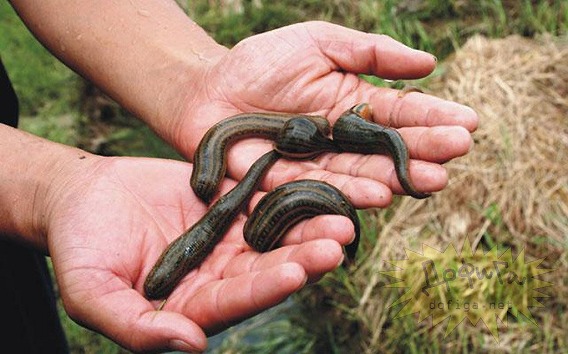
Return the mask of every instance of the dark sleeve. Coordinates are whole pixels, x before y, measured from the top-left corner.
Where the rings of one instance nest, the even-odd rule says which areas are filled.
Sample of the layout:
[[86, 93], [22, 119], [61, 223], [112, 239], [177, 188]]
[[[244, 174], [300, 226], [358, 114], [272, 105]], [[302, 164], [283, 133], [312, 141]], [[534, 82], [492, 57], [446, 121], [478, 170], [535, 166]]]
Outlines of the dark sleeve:
[[17, 97], [9, 79], [3, 64], [0, 59], [0, 123], [6, 124], [16, 128], [18, 121], [19, 109]]
[[[65, 336], [58, 315], [53, 287], [45, 256], [31, 249], [7, 240], [0, 236], [0, 303], [2, 307], [0, 314], [0, 323], [3, 328], [0, 332], [0, 340], [2, 348], [5, 352], [38, 354], [47, 353], [68, 353], [69, 351]], [[0, 59], [0, 122], [16, 127], [18, 120], [18, 100]]]

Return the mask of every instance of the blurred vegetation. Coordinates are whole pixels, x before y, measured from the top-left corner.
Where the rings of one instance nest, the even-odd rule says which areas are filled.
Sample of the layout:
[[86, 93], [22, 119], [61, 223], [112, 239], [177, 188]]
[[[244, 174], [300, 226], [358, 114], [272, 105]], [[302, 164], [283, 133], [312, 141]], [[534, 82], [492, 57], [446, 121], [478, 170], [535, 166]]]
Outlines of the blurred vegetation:
[[[230, 46], [249, 36], [301, 21], [324, 20], [369, 32], [384, 33], [410, 46], [431, 52], [441, 60], [450, 55], [474, 34], [484, 34], [491, 37], [503, 37], [514, 33], [529, 37], [544, 33], [560, 36], [568, 32], [568, 1], [506, 0], [365, 0], [361, 1], [331, 0], [235, 1], [242, 6], [227, 7], [217, 0], [178, 1], [189, 16], [202, 26], [220, 43]], [[0, 53], [20, 99], [23, 129], [52, 140], [81, 147], [99, 154], [152, 156], [179, 158], [177, 154], [148, 129], [87, 82], [52, 57], [27, 30], [7, 2], [0, 2]], [[214, 352], [280, 353], [351, 352], [359, 348], [359, 324], [356, 315], [348, 311], [359, 296], [346, 280], [347, 274], [341, 269], [296, 297], [294, 310], [288, 308], [285, 318], [276, 316], [274, 320], [252, 330], [240, 332], [229, 331], [226, 340]], [[410, 352], [439, 352], [440, 337], [428, 333], [428, 328], [420, 325], [412, 318], [405, 318], [386, 330], [394, 342], [384, 343], [385, 347], [396, 348]], [[76, 325], [60, 311], [73, 352], [117, 353], [123, 350], [104, 338]], [[471, 352], [467, 335], [458, 330], [452, 333], [463, 345], [455, 351]], [[376, 241], [372, 230], [366, 230], [364, 244], [371, 246]], [[252, 333], [262, 338], [262, 343], [243, 340]], [[369, 78], [379, 85], [381, 80]]]
[[315, 20], [325, 20], [368, 32], [387, 34], [409, 46], [431, 52], [441, 59], [451, 53], [474, 33], [500, 37], [515, 33], [528, 36], [546, 32], [558, 35], [565, 33], [568, 25], [568, 5], [563, 1], [532, 1], [528, 0], [512, 1], [486, 0], [473, 1], [459, 0], [370, 0], [358, 1], [336, 0], [325, 1], [309, 0], [298, 1], [286, 0], [277, 2], [269, 1], [244, 1], [239, 9], [225, 9], [219, 6], [211, 6], [212, 3], [219, 5], [221, 1], [178, 1], [197, 22], [207, 30], [219, 42], [230, 46], [251, 35], [302, 21]]

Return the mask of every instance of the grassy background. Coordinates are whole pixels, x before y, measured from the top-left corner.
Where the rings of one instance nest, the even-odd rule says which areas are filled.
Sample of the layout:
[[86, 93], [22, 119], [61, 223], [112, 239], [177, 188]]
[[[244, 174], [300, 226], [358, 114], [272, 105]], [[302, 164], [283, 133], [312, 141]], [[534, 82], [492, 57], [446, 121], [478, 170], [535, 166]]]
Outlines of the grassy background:
[[[221, 43], [230, 46], [248, 36], [300, 21], [318, 19], [330, 21], [366, 31], [387, 34], [411, 46], [429, 51], [440, 59], [441, 64], [476, 33], [497, 39], [516, 33], [528, 38], [544, 33], [565, 37], [568, 27], [568, 1], [448, 0], [368, 0], [362, 1], [330, 0], [243, 1], [240, 8], [229, 8], [216, 1], [178, 1], [188, 14]], [[59, 142], [78, 146], [93, 152], [106, 155], [129, 155], [179, 158], [177, 154], [126, 112], [51, 56], [33, 37], [17, 17], [7, 2], [0, 2], [0, 53], [20, 98], [23, 129]], [[367, 279], [349, 280], [355, 275], [339, 270], [313, 287], [295, 297], [295, 305], [284, 309], [285, 315], [276, 310], [257, 322], [252, 322], [244, 328], [228, 331], [226, 338], [212, 351], [221, 352], [286, 353], [349, 352], [348, 348], [361, 348], [363, 328], [366, 324], [362, 316], [353, 311], [362, 295], [357, 283]], [[386, 340], [381, 348], [407, 352], [442, 351], [441, 340], [426, 327], [419, 325], [411, 316], [384, 326]], [[62, 310], [61, 314], [73, 352], [93, 352], [116, 353], [124, 350], [104, 338], [74, 324]], [[395, 217], [401, 202], [397, 201], [394, 206], [381, 214], [363, 213], [365, 245], [370, 251], [381, 237], [376, 218], [389, 219]], [[457, 352], [476, 352], [477, 348], [471, 343], [484, 343], [481, 335], [460, 326], [451, 339]], [[496, 226], [496, 232], [506, 232], [501, 220], [501, 210], [489, 208], [483, 211]], [[384, 292], [384, 302], [392, 302], [394, 294]], [[375, 83], [384, 84], [381, 80], [370, 78]], [[486, 239], [490, 240], [500, 235], [488, 235]], [[252, 337], [262, 341], [245, 340]], [[542, 341], [553, 339], [543, 336]]]

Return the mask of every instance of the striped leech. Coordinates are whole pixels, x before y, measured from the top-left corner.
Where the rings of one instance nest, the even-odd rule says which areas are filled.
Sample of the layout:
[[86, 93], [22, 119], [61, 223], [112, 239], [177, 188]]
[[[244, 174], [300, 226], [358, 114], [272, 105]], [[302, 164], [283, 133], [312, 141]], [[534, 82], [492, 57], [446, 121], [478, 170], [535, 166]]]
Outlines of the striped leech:
[[229, 192], [218, 199], [201, 219], [175, 240], [165, 249], [147, 277], [144, 284], [145, 295], [150, 299], [162, 299], [169, 295], [185, 275], [201, 263], [225, 234], [235, 218], [249, 200], [265, 172], [281, 156], [276, 150], [271, 150], [256, 161], [249, 170], [243, 179]]
[[328, 121], [324, 117], [290, 114], [262, 113], [247, 113], [233, 116], [223, 120], [216, 124], [208, 130], [200, 142], [194, 155], [194, 167], [190, 181], [191, 186], [195, 194], [205, 202], [209, 203], [217, 191], [226, 171], [226, 155], [228, 147], [237, 140], [252, 137], [257, 137], [275, 140], [279, 132], [288, 121], [294, 118], [301, 118], [310, 119], [327, 135], [330, 129]]
[[341, 115], [339, 119], [334, 123], [332, 130], [333, 141], [340, 147], [342, 151], [366, 154], [388, 154], [393, 158], [395, 170], [398, 180], [405, 192], [412, 197], [419, 199], [428, 198], [430, 194], [417, 191], [410, 179], [408, 171], [409, 161], [409, 155], [408, 150], [402, 137], [396, 129], [385, 127], [375, 123], [371, 122], [372, 113], [370, 105], [363, 103], [355, 106]]
[[355, 209], [348, 199], [340, 190], [325, 182], [314, 180], [298, 180], [281, 185], [268, 193], [260, 200], [247, 220], [245, 224], [243, 233], [246, 241], [254, 250], [261, 252], [266, 252], [274, 248], [277, 242], [295, 225], [303, 220], [317, 215], [330, 214], [348, 216], [354, 224], [355, 236], [354, 241], [345, 247], [345, 265], [353, 264], [360, 237], [360, 223]]

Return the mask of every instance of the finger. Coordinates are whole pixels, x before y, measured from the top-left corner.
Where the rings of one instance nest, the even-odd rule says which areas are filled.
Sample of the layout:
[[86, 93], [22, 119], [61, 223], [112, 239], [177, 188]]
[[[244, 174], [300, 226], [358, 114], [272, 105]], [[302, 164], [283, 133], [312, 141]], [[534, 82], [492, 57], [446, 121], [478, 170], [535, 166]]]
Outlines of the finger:
[[450, 101], [429, 95], [416, 92], [411, 92], [403, 94], [398, 90], [383, 88], [375, 88], [376, 91], [370, 96], [369, 102], [374, 109], [373, 114], [374, 120], [380, 124], [397, 128], [406, 127], [424, 126], [429, 127], [444, 125], [448, 126], [453, 125], [461, 126], [472, 132], [478, 128], [479, 119], [475, 111], [469, 107]]
[[[284, 183], [297, 179], [314, 179], [327, 182], [339, 188], [350, 200], [356, 208], [361, 209], [375, 207], [386, 207], [391, 203], [392, 193], [405, 194], [398, 180], [392, 159], [385, 155], [374, 154], [366, 155], [347, 153], [325, 154], [313, 161], [289, 161], [282, 159], [275, 164], [264, 178], [260, 188], [266, 191], [271, 190]], [[429, 153], [429, 142], [444, 133], [444, 129], [430, 133], [405, 131], [411, 144], [417, 146], [410, 149], [415, 155], [441, 161], [447, 160], [468, 151], [471, 140], [467, 132], [467, 143], [463, 143], [461, 138], [457, 138], [461, 143], [450, 146], [444, 142], [437, 142], [438, 148]], [[409, 160], [409, 175], [414, 186], [421, 192], [436, 192], [442, 190], [448, 184], [448, 177], [446, 169], [437, 163], [415, 160]], [[234, 172], [239, 180], [246, 173], [245, 169]], [[465, 132], [458, 128], [458, 132]], [[252, 147], [258, 149], [262, 147]]]
[[422, 127], [406, 128], [400, 128], [399, 131], [408, 148], [409, 154], [411, 158], [430, 162], [443, 163], [466, 154], [470, 151], [473, 145], [473, 140], [470, 133], [464, 128], [459, 126], [440, 126], [429, 128]]
[[[304, 162], [281, 160], [274, 165], [269, 174], [265, 177], [261, 186], [262, 190], [269, 191], [283, 184], [294, 180], [307, 179], [318, 180], [329, 183], [342, 191], [357, 209], [363, 209], [375, 207], [386, 207], [392, 202], [392, 192], [383, 182], [373, 177], [356, 175], [356, 169], [351, 169], [352, 165], [358, 161], [357, 158], [362, 155], [346, 154], [330, 154], [327, 156], [323, 156], [315, 162]], [[345, 165], [329, 164], [341, 155], [345, 155], [352, 158], [341, 160]], [[259, 196], [255, 196], [250, 206], [254, 206], [258, 202]], [[388, 168], [389, 159], [385, 159], [385, 164]], [[367, 177], [365, 178], [353, 178], [355, 177]]]
[[[399, 194], [405, 194], [400, 184], [391, 158], [384, 155], [365, 155], [346, 153], [341, 153], [332, 158], [326, 166], [326, 170], [338, 174], [345, 174], [357, 177], [362, 177], [368, 179], [372, 179], [385, 185], [393, 192]], [[418, 191], [425, 192], [434, 192], [442, 190], [448, 184], [448, 177], [446, 169], [442, 166], [438, 164], [416, 160], [409, 160], [409, 173], [410, 179]]]
[[213, 334], [240, 321], [275, 305], [281, 302], [304, 285], [307, 279], [305, 271], [300, 265], [293, 263], [286, 263], [261, 271], [241, 274], [241, 275], [211, 283], [202, 288], [189, 299], [175, 305], [182, 307], [181, 311], [188, 317], [193, 319], [198, 325], [207, 330], [208, 334]]
[[436, 64], [436, 58], [431, 54], [408, 47], [388, 36], [366, 33], [324, 22], [307, 22], [305, 26], [318, 47], [325, 56], [329, 58], [336, 67], [333, 69], [356, 73], [373, 74], [388, 79], [410, 79], [424, 77], [432, 72]]
[[279, 243], [281, 246], [302, 244], [306, 242], [323, 238], [332, 239], [342, 245], [350, 244], [355, 238], [355, 233], [354, 225], [348, 217], [340, 215], [319, 215], [298, 224], [291, 229]]
[[[343, 254], [341, 245], [336, 240], [324, 238], [320, 235], [320, 239], [316, 239], [295, 245], [284, 246], [265, 253], [252, 252], [245, 252], [234, 258], [226, 268], [223, 277], [233, 277], [240, 274], [268, 269], [284, 263], [293, 262], [302, 266], [306, 273], [310, 282], [318, 279], [321, 275], [333, 270], [343, 261]], [[342, 235], [336, 237], [343, 239], [351, 239], [353, 236], [352, 226], [343, 229], [350, 230]]]
[[[349, 169], [344, 167], [342, 174], [330, 173], [335, 171], [326, 171], [328, 162], [336, 156], [336, 154], [327, 153], [321, 155], [314, 160], [304, 161], [288, 160], [284, 158], [279, 159], [269, 170], [263, 179], [261, 186], [262, 190], [269, 191], [282, 184], [293, 180], [306, 178], [321, 180], [329, 183], [340, 189], [349, 198], [356, 208], [385, 207], [391, 203], [392, 192], [384, 184], [378, 183], [376, 179], [355, 179], [350, 176]], [[264, 153], [273, 147], [269, 144], [249, 144], [244, 141], [235, 144], [235, 148], [230, 150], [228, 154], [228, 161], [239, 159], [247, 159], [254, 162]], [[228, 164], [228, 174], [238, 180], [242, 179], [252, 164]], [[246, 143], [246, 149], [241, 150], [240, 156], [237, 152], [239, 147], [244, 147]], [[257, 196], [253, 201], [252, 205], [256, 205]]]
[[[388, 185], [371, 174], [366, 176], [353, 174], [354, 170], [346, 166], [342, 166], [342, 169], [336, 171], [329, 168], [329, 164], [325, 164], [325, 169], [315, 169], [309, 170], [299, 175], [296, 179], [313, 179], [326, 182], [334, 186], [342, 191], [352, 203], [355, 208], [362, 209], [377, 207], [382, 208], [387, 207], [392, 201], [392, 192]], [[344, 155], [340, 154], [330, 158], [329, 161], [333, 161], [337, 156]]]
[[[402, 193], [391, 158], [383, 155], [359, 155], [344, 153], [340, 154], [329, 154], [319, 159], [320, 169], [314, 169], [311, 165], [301, 166], [291, 166], [278, 176], [290, 178], [286, 173], [297, 173], [299, 178], [309, 178], [327, 181], [339, 188], [350, 197], [357, 208], [378, 207], [385, 207], [391, 202], [390, 198], [384, 189], [385, 185], [397, 193]], [[398, 129], [407, 145], [411, 159], [418, 159], [423, 161], [409, 160], [409, 170], [413, 184], [420, 190], [426, 192], [434, 192], [443, 189], [448, 183], [447, 170], [438, 164], [466, 154], [471, 150], [473, 143], [471, 135], [465, 128], [457, 126], [441, 126], [428, 128], [423, 127], [405, 128]], [[355, 179], [351, 177], [364, 177]]]
[[[102, 294], [90, 291], [86, 296], [82, 297], [78, 293], [71, 299], [67, 297], [65, 303], [70, 316], [82, 322], [86, 325], [108, 336], [118, 343], [136, 352], [145, 351], [163, 351], [167, 350], [196, 351], [203, 351], [207, 345], [207, 339], [201, 328], [187, 318], [179, 314], [166, 311], [155, 311], [153, 306], [136, 291], [121, 284], [118, 289]], [[114, 275], [109, 281], [115, 281]]]

